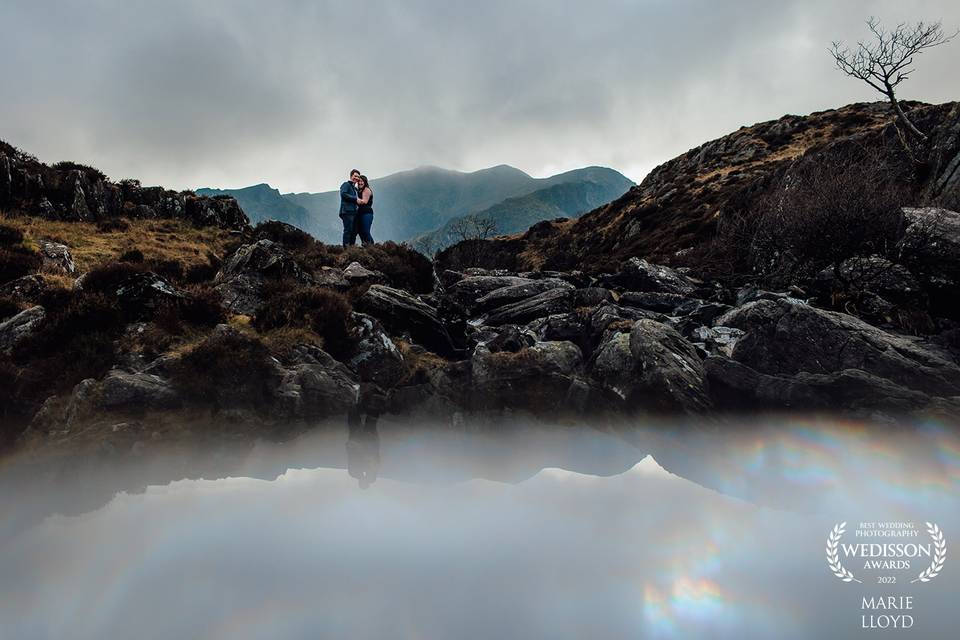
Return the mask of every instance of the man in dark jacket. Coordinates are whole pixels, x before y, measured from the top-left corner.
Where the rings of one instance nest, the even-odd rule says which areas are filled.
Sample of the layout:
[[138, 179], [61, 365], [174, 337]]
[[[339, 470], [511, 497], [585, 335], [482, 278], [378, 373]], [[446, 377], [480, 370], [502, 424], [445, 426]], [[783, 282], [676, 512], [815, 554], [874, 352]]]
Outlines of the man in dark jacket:
[[343, 225], [343, 231], [342, 240], [343, 246], [351, 246], [355, 244], [357, 234], [356, 221], [358, 206], [358, 197], [357, 184], [361, 174], [359, 170], [353, 169], [350, 173], [350, 178], [341, 185], [340, 190], [340, 207], [339, 212]]

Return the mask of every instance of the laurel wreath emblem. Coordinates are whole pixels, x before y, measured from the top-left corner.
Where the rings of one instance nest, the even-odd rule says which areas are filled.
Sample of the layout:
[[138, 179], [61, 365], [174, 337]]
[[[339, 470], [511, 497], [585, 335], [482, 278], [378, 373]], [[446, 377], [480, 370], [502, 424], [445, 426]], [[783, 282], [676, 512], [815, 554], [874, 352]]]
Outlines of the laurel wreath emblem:
[[826, 548], [826, 554], [828, 565], [835, 576], [846, 582], [853, 582], [862, 583], [860, 580], [856, 579], [852, 573], [841, 564], [838, 553], [838, 547], [840, 540], [845, 532], [847, 522], [843, 522], [834, 526], [831, 532], [828, 536]]
[[911, 583], [920, 582], [929, 582], [932, 578], [936, 577], [943, 568], [945, 562], [946, 550], [945, 540], [942, 530], [934, 523], [926, 522], [927, 531], [933, 541], [935, 552], [930, 565], [917, 576]]

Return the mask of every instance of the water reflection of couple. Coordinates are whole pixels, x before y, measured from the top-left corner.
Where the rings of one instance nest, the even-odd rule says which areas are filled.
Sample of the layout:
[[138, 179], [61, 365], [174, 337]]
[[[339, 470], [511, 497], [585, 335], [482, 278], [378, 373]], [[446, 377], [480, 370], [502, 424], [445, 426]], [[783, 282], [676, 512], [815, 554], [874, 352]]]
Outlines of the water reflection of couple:
[[383, 393], [375, 385], [362, 384], [358, 404], [350, 410], [347, 417], [348, 431], [348, 439], [346, 445], [348, 475], [358, 480], [361, 489], [365, 489], [377, 479], [380, 465], [380, 442], [377, 422], [384, 400]]
[[374, 241], [370, 231], [373, 221], [373, 193], [366, 176], [362, 175], [358, 169], [352, 169], [349, 180], [343, 183], [340, 188], [340, 206], [339, 215], [343, 223], [343, 230], [342, 241], [344, 246], [353, 246], [359, 235], [362, 245], [371, 245]]

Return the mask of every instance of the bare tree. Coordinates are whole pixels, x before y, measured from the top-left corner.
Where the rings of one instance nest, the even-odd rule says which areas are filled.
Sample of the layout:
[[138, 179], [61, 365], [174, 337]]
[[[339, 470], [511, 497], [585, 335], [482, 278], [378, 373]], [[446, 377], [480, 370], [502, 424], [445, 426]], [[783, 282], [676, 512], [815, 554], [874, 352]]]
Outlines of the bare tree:
[[475, 266], [481, 263], [489, 248], [486, 240], [495, 236], [498, 230], [497, 220], [488, 216], [466, 216], [452, 221], [449, 227], [448, 236], [457, 247], [457, 251], [463, 264]]
[[498, 226], [496, 220], [487, 216], [467, 216], [455, 220], [451, 223], [449, 233], [451, 238], [456, 242], [461, 242], [469, 240], [485, 240], [492, 237], [497, 234]]
[[954, 38], [958, 32], [948, 35], [944, 33], [941, 22], [930, 23], [920, 22], [913, 24], [901, 23], [889, 31], [883, 28], [878, 19], [872, 17], [866, 22], [873, 36], [873, 42], [859, 41], [854, 51], [839, 41], [833, 42], [830, 50], [839, 69], [849, 76], [862, 80], [887, 97], [902, 125], [921, 142], [926, 143], [928, 138], [912, 123], [903, 110], [896, 96], [895, 90], [913, 71], [914, 57], [926, 50], [946, 43]]

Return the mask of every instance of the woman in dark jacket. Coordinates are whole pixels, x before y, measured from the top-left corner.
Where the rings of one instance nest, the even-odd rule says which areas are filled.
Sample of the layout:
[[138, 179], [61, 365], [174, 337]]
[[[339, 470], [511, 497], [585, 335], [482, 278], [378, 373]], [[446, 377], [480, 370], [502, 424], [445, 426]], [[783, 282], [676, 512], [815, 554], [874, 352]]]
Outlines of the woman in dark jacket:
[[369, 185], [369, 179], [364, 175], [360, 176], [358, 207], [356, 219], [357, 231], [363, 245], [369, 245], [374, 243], [371, 233], [371, 229], [374, 214], [373, 207], [373, 193]]

